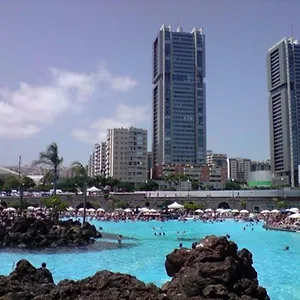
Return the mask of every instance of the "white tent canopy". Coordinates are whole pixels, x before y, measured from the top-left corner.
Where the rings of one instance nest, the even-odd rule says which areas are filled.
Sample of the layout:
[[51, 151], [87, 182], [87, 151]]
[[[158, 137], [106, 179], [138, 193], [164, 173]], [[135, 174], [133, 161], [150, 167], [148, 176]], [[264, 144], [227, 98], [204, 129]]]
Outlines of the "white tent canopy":
[[180, 209], [184, 207], [184, 206], [176, 202], [173, 203], [169, 205], [168, 206], [169, 209]]
[[87, 189], [87, 192], [97, 192], [102, 191], [94, 186], [92, 187]]

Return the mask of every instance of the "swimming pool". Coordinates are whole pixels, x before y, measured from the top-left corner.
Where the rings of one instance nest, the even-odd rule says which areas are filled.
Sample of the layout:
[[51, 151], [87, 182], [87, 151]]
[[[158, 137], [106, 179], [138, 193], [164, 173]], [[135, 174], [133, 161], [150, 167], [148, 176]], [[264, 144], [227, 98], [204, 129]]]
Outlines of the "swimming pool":
[[[66, 278], [79, 279], [92, 275], [99, 270], [106, 269], [131, 274], [146, 282], [152, 282], [159, 286], [170, 279], [166, 274], [164, 266], [165, 255], [169, 253], [182, 242], [184, 246], [191, 246], [193, 239], [198, 240], [204, 236], [212, 234], [219, 235], [229, 234], [232, 240], [236, 242], [240, 248], [248, 248], [253, 254], [255, 267], [259, 276], [259, 281], [262, 286], [266, 287], [272, 300], [296, 300], [300, 299], [300, 243], [300, 233], [294, 233], [274, 231], [264, 231], [261, 224], [253, 226], [254, 230], [249, 227], [244, 231], [245, 223], [229, 221], [214, 224], [189, 221], [185, 223], [176, 221], [160, 222], [156, 221], [146, 222], [121, 222], [117, 223], [109, 222], [101, 222], [93, 220], [92, 222], [97, 228], [101, 226], [106, 232], [117, 233], [136, 238], [139, 240], [127, 242], [137, 243], [136, 247], [96, 252], [92, 251], [54, 254], [48, 253], [32, 253], [0, 252], [0, 274], [8, 275], [11, 271], [14, 263], [23, 258], [27, 259], [36, 266], [40, 266], [42, 262], [46, 262], [48, 267], [52, 272], [56, 282]], [[189, 241], [177, 241], [178, 236], [190, 239]], [[165, 236], [154, 235], [154, 232], [164, 232]], [[289, 252], [282, 250], [287, 244], [290, 248]]]

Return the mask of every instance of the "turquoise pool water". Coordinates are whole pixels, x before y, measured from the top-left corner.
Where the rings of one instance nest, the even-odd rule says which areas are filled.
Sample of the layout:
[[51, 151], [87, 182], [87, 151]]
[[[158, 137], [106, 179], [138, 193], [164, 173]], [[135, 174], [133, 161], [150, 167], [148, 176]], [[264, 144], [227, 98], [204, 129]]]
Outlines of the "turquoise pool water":
[[[117, 223], [92, 221], [97, 227], [101, 226], [105, 232], [118, 233], [139, 239], [131, 242], [137, 243], [136, 247], [96, 252], [90, 251], [54, 254], [50, 253], [32, 253], [0, 252], [0, 273], [5, 275], [11, 272], [14, 263], [23, 258], [27, 259], [36, 266], [40, 266], [42, 262], [46, 262], [48, 267], [53, 273], [56, 283], [64, 278], [79, 279], [92, 275], [99, 270], [106, 269], [131, 274], [146, 282], [152, 282], [159, 286], [169, 279], [164, 270], [165, 255], [171, 252], [181, 242], [177, 240], [177, 231], [186, 233], [182, 236], [197, 240], [208, 234], [222, 235], [230, 234], [232, 240], [238, 244], [239, 248], [246, 247], [253, 253], [255, 267], [258, 272], [260, 284], [266, 287], [272, 300], [300, 300], [300, 233], [293, 233], [269, 231], [262, 229], [262, 224], [253, 226], [254, 232], [248, 226], [244, 232], [243, 228], [247, 224], [230, 221], [212, 224], [189, 221], [185, 223], [176, 221], [160, 222], [155, 221], [147, 222], [121, 222]], [[157, 231], [165, 232], [166, 236], [155, 236], [153, 228], [163, 228]], [[181, 241], [184, 246], [191, 246], [193, 241]], [[291, 247], [289, 251], [282, 251], [287, 244]]]

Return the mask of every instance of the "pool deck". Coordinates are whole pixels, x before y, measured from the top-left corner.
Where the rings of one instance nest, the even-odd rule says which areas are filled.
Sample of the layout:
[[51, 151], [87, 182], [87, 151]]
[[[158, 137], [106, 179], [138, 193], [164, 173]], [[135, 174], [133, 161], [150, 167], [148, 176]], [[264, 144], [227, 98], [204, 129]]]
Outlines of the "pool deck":
[[298, 230], [290, 229], [275, 227], [268, 225], [264, 224], [262, 227], [267, 230], [279, 231], [290, 232], [295, 232], [300, 233], [300, 231]]

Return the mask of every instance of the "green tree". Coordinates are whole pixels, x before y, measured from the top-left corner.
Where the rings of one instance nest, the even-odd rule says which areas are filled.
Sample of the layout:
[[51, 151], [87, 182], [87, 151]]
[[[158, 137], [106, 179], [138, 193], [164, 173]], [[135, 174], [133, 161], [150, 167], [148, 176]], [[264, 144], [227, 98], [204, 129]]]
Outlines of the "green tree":
[[158, 190], [159, 186], [157, 182], [153, 180], [148, 180], [150, 181], [145, 182], [140, 185], [139, 184], [138, 190], [143, 191], [154, 191]]
[[184, 208], [188, 211], [194, 211], [198, 209], [202, 209], [202, 210], [204, 209], [204, 205], [201, 203], [188, 202], [184, 202]]
[[3, 178], [0, 178], [0, 190], [3, 190], [3, 187], [5, 182]]
[[247, 205], [246, 201], [245, 200], [241, 200], [240, 203], [241, 210], [242, 209], [246, 209]]
[[15, 189], [19, 190], [20, 186], [20, 184], [19, 179], [15, 176], [8, 176], [5, 180], [3, 187], [3, 190], [10, 191]]
[[279, 201], [277, 201], [277, 208], [280, 209], [286, 209], [288, 207], [287, 203], [283, 200]]
[[225, 190], [239, 190], [241, 189], [241, 185], [240, 184], [233, 181], [227, 181], [225, 184]]
[[192, 190], [199, 190], [199, 186], [201, 189], [201, 185], [199, 180], [192, 180], [191, 182], [192, 186]]
[[67, 203], [62, 200], [57, 196], [50, 196], [52, 197], [48, 197], [42, 200], [42, 204], [46, 207], [48, 208], [52, 208], [51, 213], [53, 220], [57, 221], [59, 218], [59, 212], [65, 211], [68, 205], [67, 204]]
[[35, 187], [36, 185], [32, 178], [31, 178], [27, 176], [26, 176], [22, 178], [22, 183], [24, 190], [28, 190]]
[[117, 185], [117, 189], [118, 187], [119, 191], [124, 192], [134, 192], [135, 189], [134, 184], [135, 183], [124, 182], [119, 182]]
[[75, 172], [78, 177], [82, 179], [82, 186], [81, 186], [83, 194], [83, 210], [84, 208], [83, 215], [83, 224], [85, 223], [86, 219], [86, 208], [87, 192], [88, 176], [87, 167], [84, 166], [84, 165], [77, 161], [74, 161], [71, 166]]
[[57, 144], [54, 142], [50, 144], [44, 152], [40, 152], [39, 157], [39, 159], [34, 162], [34, 165], [44, 165], [50, 168], [49, 172], [51, 172], [53, 176], [53, 194], [55, 197], [56, 193], [57, 186], [57, 182], [59, 175], [59, 168], [63, 162], [63, 158], [59, 156], [58, 148]]

